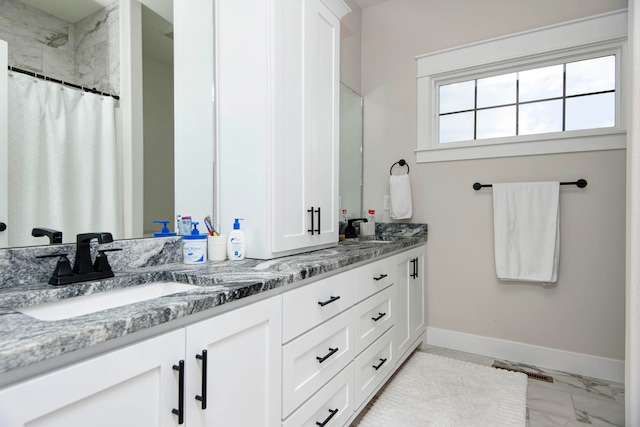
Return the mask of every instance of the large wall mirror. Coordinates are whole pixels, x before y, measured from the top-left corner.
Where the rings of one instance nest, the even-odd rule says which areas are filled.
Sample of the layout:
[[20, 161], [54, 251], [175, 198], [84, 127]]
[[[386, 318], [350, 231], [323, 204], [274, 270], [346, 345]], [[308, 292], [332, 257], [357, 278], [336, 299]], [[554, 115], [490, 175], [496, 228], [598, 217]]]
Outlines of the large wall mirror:
[[[113, 103], [115, 121], [106, 123], [99, 118], [109, 112], [89, 110], [66, 122], [63, 116], [71, 117], [76, 111], [65, 112], [60, 103], [77, 101], [47, 101], [34, 96], [15, 120], [15, 112], [0, 110], [6, 116], [0, 121], [9, 131], [0, 147], [10, 160], [4, 164], [0, 161], [0, 175], [7, 188], [0, 189], [0, 222], [7, 223], [7, 230], [0, 234], [0, 248], [47, 244], [47, 238], [30, 236], [33, 226], [62, 230], [64, 242], [74, 242], [76, 233], [95, 231], [111, 231], [115, 238], [143, 237], [157, 230], [154, 219], [174, 219], [173, 66], [173, 0], [71, 0], [61, 1], [39, 0], [4, 0], [0, 5], [0, 39], [6, 42], [0, 61], [6, 71], [7, 65], [121, 97]], [[108, 140], [91, 149], [93, 138], [83, 133], [78, 137], [73, 132], [78, 122], [94, 124], [96, 139]], [[32, 180], [36, 190], [18, 190], [12, 174], [21, 169], [20, 180]], [[59, 133], [60, 141], [40, 145], [37, 134], [50, 136]], [[9, 88], [8, 110], [16, 105], [16, 90]], [[18, 121], [25, 126], [24, 136], [15, 136]], [[42, 130], [36, 130], [45, 115], [53, 121], [42, 124]], [[12, 76], [19, 74], [11, 71], [3, 82], [11, 83]], [[24, 206], [15, 209], [12, 200], [17, 201]], [[74, 104], [69, 108], [78, 110], [80, 104]], [[76, 89], [60, 89], [68, 94]], [[16, 141], [23, 146], [15, 149]], [[72, 148], [61, 148], [63, 143]]]
[[345, 85], [341, 83], [340, 88], [340, 158], [339, 181], [339, 196], [340, 208], [353, 218], [359, 217], [363, 214], [362, 209], [362, 186], [363, 122], [363, 103], [360, 95]]
[[[7, 219], [7, 195], [12, 190], [20, 198], [29, 198], [35, 203], [34, 195], [17, 192], [7, 186], [9, 162], [0, 163], [0, 222], [6, 222], [8, 229], [20, 229], [19, 238], [9, 242], [7, 231], [0, 233], [0, 248], [48, 244], [46, 237], [31, 237], [32, 227], [44, 227], [62, 230], [64, 242], [74, 242], [76, 233], [92, 231], [112, 231], [115, 238], [133, 238], [147, 236], [160, 228], [152, 220], [167, 219], [173, 226], [176, 211], [197, 212], [191, 202], [202, 198], [202, 194], [214, 194], [207, 188], [199, 187], [194, 197], [186, 186], [176, 193], [175, 164], [189, 163], [193, 158], [192, 151], [174, 150], [174, 136], [183, 144], [194, 139], [207, 146], [212, 138], [192, 138], [184, 129], [185, 120], [201, 133], [204, 121], [194, 122], [193, 114], [182, 118], [178, 112], [194, 109], [176, 108], [188, 102], [192, 107], [202, 87], [209, 87], [211, 58], [201, 53], [213, 47], [212, 21], [210, 1], [204, 0], [191, 8], [183, 4], [177, 25], [203, 26], [203, 30], [192, 34], [185, 32], [175, 53], [179, 70], [191, 78], [180, 79], [176, 93], [185, 93], [185, 99], [174, 99], [174, 74], [179, 71], [170, 62], [174, 57], [172, 49], [173, 0], [5, 0], [0, 3], [0, 41], [1, 64], [6, 69], [7, 64], [71, 82], [76, 79], [62, 76], [60, 70], [83, 75], [78, 84], [121, 95], [116, 116], [116, 133], [122, 139], [115, 150], [122, 162], [115, 165], [117, 171], [106, 175], [119, 188], [114, 196], [122, 206], [121, 213], [110, 213], [110, 207], [93, 203], [104, 199], [104, 194], [89, 191], [76, 197], [82, 208], [68, 209], [64, 197], [79, 195], [71, 190], [73, 182], [62, 185], [62, 192], [30, 218], [15, 217]], [[341, 207], [354, 216], [362, 214], [362, 103], [359, 94], [341, 85], [341, 142], [340, 191]], [[66, 155], [53, 157], [49, 166], [37, 168], [42, 182], [53, 182], [57, 173], [70, 170]], [[83, 153], [77, 157], [92, 170], [103, 166], [104, 154], [91, 155]], [[96, 221], [83, 224], [72, 217], [76, 214], [89, 221], [118, 217], [120, 228]], [[74, 226], [52, 222], [54, 203], [60, 203], [62, 216]], [[7, 113], [0, 107], [0, 127], [7, 128]], [[0, 161], [8, 149], [0, 131]], [[76, 55], [76, 46], [91, 44], [91, 49]], [[211, 213], [211, 203], [207, 200], [202, 212]], [[75, 182], [89, 181], [82, 175]], [[197, 108], [214, 117], [207, 108]], [[4, 73], [0, 83], [9, 79]], [[51, 178], [43, 172], [54, 172]], [[180, 122], [180, 131], [173, 127]], [[178, 156], [188, 156], [188, 162]]]

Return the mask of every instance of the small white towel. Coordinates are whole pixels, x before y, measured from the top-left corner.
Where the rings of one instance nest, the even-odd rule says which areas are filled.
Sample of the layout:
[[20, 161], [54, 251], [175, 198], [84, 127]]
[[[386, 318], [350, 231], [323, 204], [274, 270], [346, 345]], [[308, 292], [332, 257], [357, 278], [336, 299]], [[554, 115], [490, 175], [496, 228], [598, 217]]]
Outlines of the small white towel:
[[494, 232], [495, 260], [497, 277], [503, 280], [530, 281], [546, 284], [557, 282], [559, 258], [559, 182], [536, 182], [534, 183], [513, 183], [493, 184]]
[[412, 200], [409, 174], [405, 174], [401, 175], [390, 175], [390, 215], [392, 219], [407, 219], [412, 217]]

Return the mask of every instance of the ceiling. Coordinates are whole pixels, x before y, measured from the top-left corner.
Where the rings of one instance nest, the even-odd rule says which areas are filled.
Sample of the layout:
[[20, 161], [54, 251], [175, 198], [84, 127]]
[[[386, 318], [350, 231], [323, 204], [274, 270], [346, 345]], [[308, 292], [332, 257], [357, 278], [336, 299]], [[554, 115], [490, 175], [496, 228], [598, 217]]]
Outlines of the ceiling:
[[[23, 3], [69, 22], [74, 23], [92, 14], [115, 1], [116, 0], [18, 0]], [[168, 21], [173, 23], [173, 0], [141, 0], [141, 3], [148, 7]]]
[[112, 3], [114, 0], [31, 0], [19, 0], [23, 3], [69, 22], [74, 23]]
[[376, 5], [387, 0], [354, 0], [357, 5], [362, 9]]

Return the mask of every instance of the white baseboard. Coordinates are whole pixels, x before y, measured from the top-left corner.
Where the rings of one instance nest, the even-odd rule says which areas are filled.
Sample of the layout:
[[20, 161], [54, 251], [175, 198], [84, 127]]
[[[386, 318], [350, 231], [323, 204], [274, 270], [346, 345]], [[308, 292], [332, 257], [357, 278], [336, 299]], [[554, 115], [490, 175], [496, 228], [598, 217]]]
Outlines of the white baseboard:
[[517, 342], [429, 327], [426, 333], [426, 344], [452, 349], [536, 366], [615, 382], [624, 383], [624, 361], [538, 346]]

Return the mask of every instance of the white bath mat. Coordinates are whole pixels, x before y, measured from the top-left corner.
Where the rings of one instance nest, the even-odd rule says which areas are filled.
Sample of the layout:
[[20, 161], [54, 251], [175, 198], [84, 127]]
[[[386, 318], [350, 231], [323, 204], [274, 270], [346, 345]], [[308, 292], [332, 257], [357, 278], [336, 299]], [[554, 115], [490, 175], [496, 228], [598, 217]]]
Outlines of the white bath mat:
[[526, 425], [527, 376], [522, 373], [511, 372], [420, 352], [415, 352], [390, 381], [359, 422], [357, 427], [400, 427], [404, 426], [471, 427], [517, 427]]

